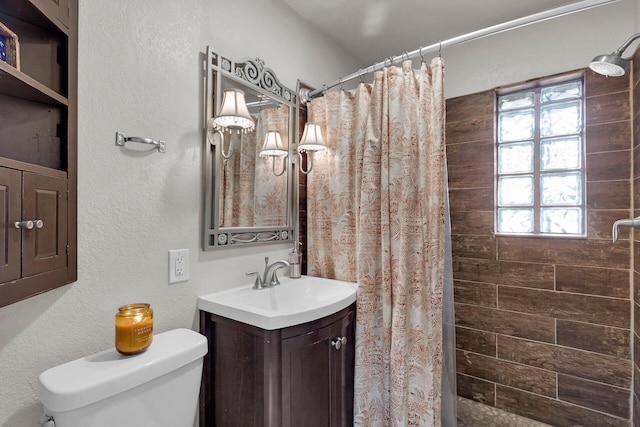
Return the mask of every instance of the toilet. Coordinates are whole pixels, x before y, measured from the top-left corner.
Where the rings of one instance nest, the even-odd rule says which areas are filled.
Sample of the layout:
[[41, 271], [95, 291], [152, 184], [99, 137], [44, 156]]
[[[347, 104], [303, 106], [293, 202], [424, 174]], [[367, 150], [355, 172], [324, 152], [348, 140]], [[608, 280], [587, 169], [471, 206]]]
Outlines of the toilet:
[[153, 336], [152, 344], [144, 353], [124, 357], [113, 348], [51, 368], [39, 375], [40, 397], [45, 413], [40, 422], [45, 427], [193, 427], [197, 411], [203, 363], [203, 358], [207, 352], [207, 338], [190, 329], [176, 329]]

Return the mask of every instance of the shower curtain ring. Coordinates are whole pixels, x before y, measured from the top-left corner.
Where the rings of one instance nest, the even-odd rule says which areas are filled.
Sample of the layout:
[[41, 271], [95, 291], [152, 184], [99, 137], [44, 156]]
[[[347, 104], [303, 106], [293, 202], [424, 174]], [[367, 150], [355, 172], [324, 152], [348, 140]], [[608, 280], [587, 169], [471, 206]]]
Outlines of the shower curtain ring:
[[440, 39], [439, 44], [439, 50], [438, 55], [440, 59], [441, 57], [442, 46], [442, 42]]
[[423, 56], [422, 51], [423, 47], [421, 45], [418, 51], [421, 59], [422, 63], [425, 63], [425, 60]]
[[365, 83], [363, 81], [362, 74], [363, 76], [363, 70], [362, 68], [358, 70], [358, 75], [360, 83], [361, 84]]
[[343, 91], [344, 91], [343, 83], [341, 77], [338, 81], [338, 85], [340, 86], [340, 90]]

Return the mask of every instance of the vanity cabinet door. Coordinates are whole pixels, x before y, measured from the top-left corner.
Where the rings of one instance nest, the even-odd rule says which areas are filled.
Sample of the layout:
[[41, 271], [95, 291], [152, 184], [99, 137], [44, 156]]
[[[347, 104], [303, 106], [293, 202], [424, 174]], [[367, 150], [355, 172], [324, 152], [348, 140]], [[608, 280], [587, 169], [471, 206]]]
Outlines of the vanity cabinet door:
[[353, 422], [353, 401], [354, 335], [355, 320], [354, 311], [349, 311], [348, 315], [328, 326], [310, 331], [305, 334], [282, 340], [282, 378], [283, 426], [328, 427], [351, 426]]

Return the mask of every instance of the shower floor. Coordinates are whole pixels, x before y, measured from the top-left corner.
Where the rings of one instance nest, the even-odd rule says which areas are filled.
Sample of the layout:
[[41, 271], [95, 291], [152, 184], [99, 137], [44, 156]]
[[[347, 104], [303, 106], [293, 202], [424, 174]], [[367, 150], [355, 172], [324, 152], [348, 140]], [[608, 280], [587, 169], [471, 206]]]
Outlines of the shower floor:
[[457, 427], [550, 427], [549, 425], [507, 412], [503, 410], [464, 398], [458, 397], [457, 402]]

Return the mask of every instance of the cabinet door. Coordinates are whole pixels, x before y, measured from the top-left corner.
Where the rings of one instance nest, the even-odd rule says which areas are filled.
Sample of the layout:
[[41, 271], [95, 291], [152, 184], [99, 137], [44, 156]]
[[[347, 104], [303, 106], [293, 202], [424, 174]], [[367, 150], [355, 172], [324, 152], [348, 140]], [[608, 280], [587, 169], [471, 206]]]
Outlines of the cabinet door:
[[355, 352], [355, 310], [350, 310], [348, 315], [329, 325], [302, 335], [283, 340], [282, 349], [282, 379], [283, 426], [342, 427], [351, 427], [353, 422], [354, 362]]
[[295, 427], [299, 426], [312, 427], [326, 427], [331, 426], [331, 383], [332, 379], [331, 364], [332, 350], [331, 343], [333, 324], [306, 334], [282, 340], [282, 394], [283, 410], [282, 419], [284, 427]]
[[3, 244], [0, 245], [0, 283], [4, 283], [9, 281], [18, 279], [20, 276], [20, 262], [21, 245], [20, 240], [21, 234], [20, 229], [16, 229], [13, 224], [17, 221], [21, 221], [21, 197], [22, 191], [21, 172], [14, 169], [4, 168], [0, 168], [0, 217], [2, 220], [2, 227], [0, 227], [0, 240]]
[[23, 252], [23, 262], [22, 275], [26, 277], [49, 271], [65, 268], [67, 264], [66, 248], [67, 244], [67, 181], [63, 178], [48, 176], [24, 171], [23, 184], [23, 210], [22, 217], [26, 220], [43, 220], [42, 228], [25, 231], [22, 236]]
[[345, 338], [347, 342], [338, 349], [332, 345], [331, 357], [332, 369], [332, 378], [331, 382], [332, 386], [332, 426], [337, 427], [351, 427], [353, 423], [354, 379], [355, 349], [355, 311], [351, 311], [349, 315], [344, 317], [333, 325], [333, 332], [332, 342], [336, 342], [339, 339]]

